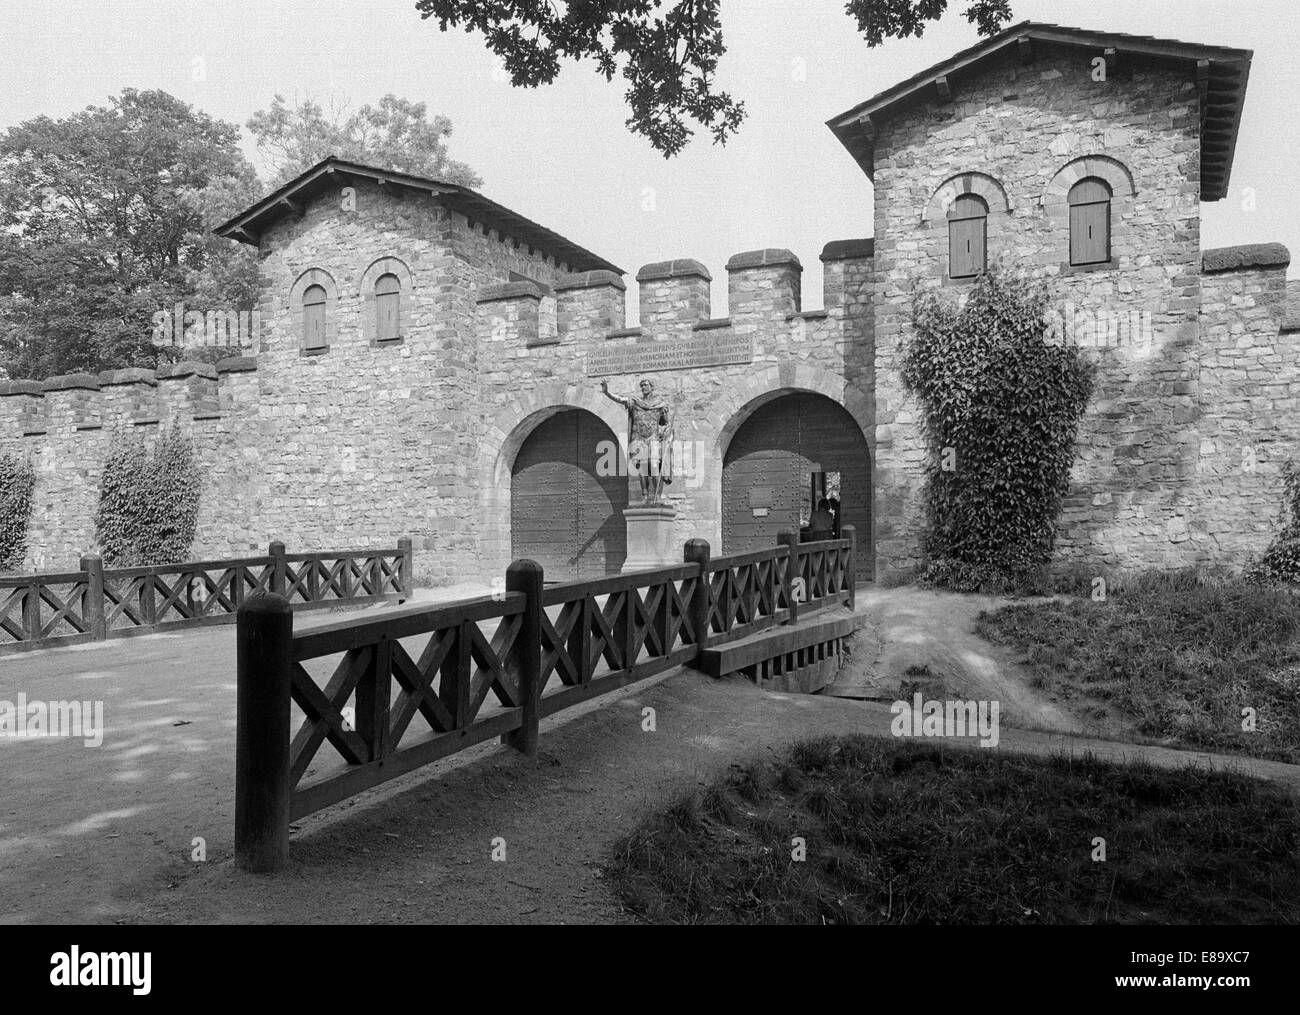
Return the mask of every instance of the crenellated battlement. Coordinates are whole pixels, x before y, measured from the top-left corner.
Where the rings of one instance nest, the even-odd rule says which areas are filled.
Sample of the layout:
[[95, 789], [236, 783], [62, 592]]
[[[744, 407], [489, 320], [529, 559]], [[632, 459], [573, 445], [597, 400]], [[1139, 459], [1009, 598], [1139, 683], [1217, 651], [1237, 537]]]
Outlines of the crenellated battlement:
[[868, 313], [866, 286], [874, 251], [872, 239], [837, 241], [827, 244], [820, 256], [824, 266], [824, 309], [803, 311], [801, 292], [803, 264], [788, 248], [767, 248], [738, 253], [727, 261], [728, 317], [713, 318], [711, 303], [712, 274], [702, 262], [687, 257], [646, 264], [636, 273], [640, 326], [627, 328], [627, 286], [622, 276], [607, 270], [559, 275], [550, 286], [531, 281], [515, 281], [483, 287], [477, 295], [480, 340], [530, 348], [586, 340], [636, 338], [682, 338], [698, 332], [730, 328], [745, 333], [766, 329], [786, 330], [816, 321]]
[[0, 382], [0, 447], [16, 440], [57, 434], [61, 436], [130, 426], [146, 427], [172, 421], [205, 421], [257, 411], [256, 360], [250, 357], [229, 357], [214, 365], [185, 361], [153, 370], [133, 368], [56, 376], [43, 381], [15, 380]]

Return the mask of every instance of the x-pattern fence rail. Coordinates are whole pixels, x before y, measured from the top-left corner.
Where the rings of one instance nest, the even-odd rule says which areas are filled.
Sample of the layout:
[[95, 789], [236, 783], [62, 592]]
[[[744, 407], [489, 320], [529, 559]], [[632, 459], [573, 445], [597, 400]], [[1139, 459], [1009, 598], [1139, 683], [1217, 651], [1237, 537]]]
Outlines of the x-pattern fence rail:
[[56, 646], [167, 629], [234, 622], [241, 604], [259, 591], [283, 594], [295, 610], [317, 609], [355, 601], [401, 601], [409, 595], [412, 552], [410, 539], [402, 539], [397, 548], [286, 554], [283, 542], [271, 543], [268, 556], [132, 568], [105, 569], [99, 556], [82, 556], [78, 572], [0, 578], [0, 653]]
[[[239, 613], [236, 787], [236, 853], [244, 868], [260, 871], [280, 870], [288, 861], [289, 822], [494, 736], [526, 754], [536, 752], [539, 719], [678, 665], [697, 663], [708, 644], [734, 640], [797, 619], [798, 611], [854, 600], [855, 532], [846, 526], [844, 539], [802, 545], [789, 535], [774, 549], [713, 559], [703, 539], [687, 542], [682, 565], [545, 588], [542, 568], [533, 561], [516, 561], [507, 569], [505, 593], [432, 607], [408, 607], [371, 619], [348, 620], [294, 634], [291, 604], [284, 595], [251, 596]], [[318, 772], [318, 753], [328, 743], [343, 763]]]

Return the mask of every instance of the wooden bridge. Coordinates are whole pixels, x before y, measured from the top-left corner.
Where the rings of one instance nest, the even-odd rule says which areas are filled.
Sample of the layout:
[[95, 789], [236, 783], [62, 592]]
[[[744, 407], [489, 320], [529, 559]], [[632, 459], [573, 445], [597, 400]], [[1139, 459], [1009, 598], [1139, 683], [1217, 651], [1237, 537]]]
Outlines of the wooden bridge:
[[[682, 565], [600, 579], [545, 586], [542, 567], [526, 559], [509, 565], [504, 593], [431, 607], [405, 607], [372, 619], [354, 619], [294, 634], [292, 608], [283, 596], [263, 591], [239, 607], [235, 834], [237, 859], [249, 871], [274, 871], [288, 863], [289, 822], [495, 736], [527, 755], [536, 751], [540, 718], [676, 666], [692, 665], [714, 675], [744, 671], [763, 686], [810, 690], [828, 681], [853, 618], [856, 545], [855, 531], [846, 526], [841, 539], [801, 544], [790, 533], [773, 549], [712, 559], [705, 540], [687, 542]], [[315, 756], [327, 741], [343, 762], [318, 773]]]

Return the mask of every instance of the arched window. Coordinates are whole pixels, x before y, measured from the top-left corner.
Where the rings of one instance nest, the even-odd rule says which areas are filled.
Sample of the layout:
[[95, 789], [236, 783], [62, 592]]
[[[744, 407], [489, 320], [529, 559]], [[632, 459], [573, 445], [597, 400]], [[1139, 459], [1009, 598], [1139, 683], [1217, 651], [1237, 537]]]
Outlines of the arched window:
[[390, 272], [379, 276], [375, 286], [376, 340], [382, 342], [400, 338], [400, 309], [401, 287], [398, 277]]
[[1112, 190], [1104, 180], [1096, 177], [1088, 177], [1076, 183], [1069, 191], [1068, 198], [1070, 217], [1070, 265], [1087, 265], [1109, 262], [1111, 258], [1110, 241], [1110, 214]]
[[304, 346], [305, 350], [318, 350], [326, 348], [326, 317], [327, 295], [326, 290], [322, 285], [314, 284], [304, 290], [302, 299]]
[[958, 196], [948, 210], [949, 234], [949, 274], [951, 278], [966, 278], [976, 276], [985, 271], [988, 205], [982, 198], [974, 194], [967, 193]]

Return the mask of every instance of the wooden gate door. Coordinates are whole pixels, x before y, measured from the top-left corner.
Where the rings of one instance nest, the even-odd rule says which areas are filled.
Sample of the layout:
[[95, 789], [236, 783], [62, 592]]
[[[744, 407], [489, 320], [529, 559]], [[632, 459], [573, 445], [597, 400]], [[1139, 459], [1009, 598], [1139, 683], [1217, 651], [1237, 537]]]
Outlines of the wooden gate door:
[[542, 564], [547, 582], [585, 580], [618, 573], [626, 558], [626, 529], [622, 509], [628, 505], [628, 481], [626, 476], [598, 476], [597, 464], [602, 461], [602, 441], [616, 442], [613, 433], [595, 416], [580, 409], [561, 412], [539, 425], [525, 441], [516, 458], [511, 481], [512, 558], [531, 558]]
[[[810, 513], [810, 476], [817, 471], [841, 473], [841, 524], [857, 527], [861, 560], [865, 561], [870, 553], [871, 515], [871, 469], [867, 444], [855, 420], [842, 406], [825, 396], [809, 393], [795, 393], [779, 397], [759, 408], [738, 430], [725, 453], [722, 487], [723, 554], [749, 552], [774, 546], [781, 531], [799, 531], [801, 510]], [[858, 573], [871, 574], [871, 570], [860, 565]]]

